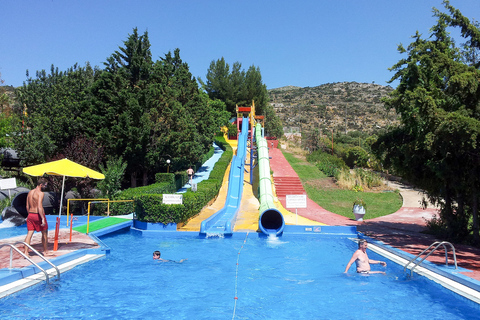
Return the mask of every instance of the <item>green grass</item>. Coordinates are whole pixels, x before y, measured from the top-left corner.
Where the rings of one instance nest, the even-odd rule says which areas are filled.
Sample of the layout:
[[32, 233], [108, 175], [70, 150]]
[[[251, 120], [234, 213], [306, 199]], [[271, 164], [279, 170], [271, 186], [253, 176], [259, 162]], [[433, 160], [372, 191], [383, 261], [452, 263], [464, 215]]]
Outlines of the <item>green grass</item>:
[[363, 198], [367, 206], [364, 220], [372, 219], [378, 217], [384, 216], [395, 212], [402, 207], [402, 199], [398, 192], [382, 192], [378, 193], [370, 192], [356, 192], [352, 190], [346, 190], [334, 188], [322, 188], [322, 182], [328, 179], [315, 165], [295, 157], [290, 153], [283, 151], [284, 156], [299, 176], [306, 191], [309, 198], [328, 211], [350, 218], [354, 218], [352, 211], [353, 203], [356, 198]]
[[295, 171], [298, 175], [302, 182], [303, 183], [307, 181], [314, 180], [327, 177], [323, 172], [322, 172], [314, 165], [296, 157], [290, 153], [282, 151], [285, 157]]

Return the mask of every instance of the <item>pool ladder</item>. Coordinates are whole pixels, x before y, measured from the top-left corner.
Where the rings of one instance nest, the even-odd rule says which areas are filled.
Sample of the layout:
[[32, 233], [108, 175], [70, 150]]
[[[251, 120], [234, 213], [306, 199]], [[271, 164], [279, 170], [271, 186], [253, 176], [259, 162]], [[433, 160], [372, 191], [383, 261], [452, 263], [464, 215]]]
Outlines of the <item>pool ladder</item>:
[[8, 243], [7, 243], [0, 245], [0, 248], [7, 246], [11, 247], [10, 248], [10, 267], [8, 268], [12, 269], [13, 261], [13, 249], [17, 252], [23, 257], [29, 261], [30, 263], [34, 265], [44, 273], [46, 278], [46, 283], [49, 284], [49, 280], [50, 280], [49, 276], [46, 270], [41, 267], [26, 255], [18, 249], [18, 248], [14, 246], [18, 244], [22, 244], [27, 247], [31, 250], [38, 256], [53, 267], [56, 270], [57, 274], [57, 280], [61, 279], [60, 278], [60, 272], [58, 268], [56, 266], [43, 256], [36, 250], [32, 247], [24, 242], [20, 241], [12, 244]]
[[415, 262], [415, 264], [410, 270], [410, 276], [414, 275], [413, 274], [413, 270], [420, 264], [436, 250], [442, 245], [445, 251], [445, 259], [446, 259], [445, 263], [448, 267], [448, 250], [446, 245], [450, 246], [452, 250], [454, 261], [455, 269], [457, 269], [457, 262], [456, 258], [455, 249], [453, 245], [449, 242], [443, 241], [438, 241], [431, 244], [431, 245], [416, 256], [407, 263], [404, 268], [405, 273], [408, 266], [408, 265], [420, 257], [431, 248], [434, 247], [430, 252], [419, 261]]

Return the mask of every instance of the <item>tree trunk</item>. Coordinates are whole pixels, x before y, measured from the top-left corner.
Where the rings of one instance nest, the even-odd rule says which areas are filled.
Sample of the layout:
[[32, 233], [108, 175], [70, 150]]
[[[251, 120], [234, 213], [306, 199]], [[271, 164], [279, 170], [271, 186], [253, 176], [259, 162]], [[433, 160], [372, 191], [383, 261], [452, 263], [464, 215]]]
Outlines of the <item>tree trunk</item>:
[[478, 197], [476, 187], [474, 187], [473, 190], [472, 195], [473, 193], [472, 200], [472, 206], [473, 226], [473, 240], [474, 244], [478, 245], [480, 242], [479, 226], [478, 215]]
[[135, 188], [136, 186], [136, 172], [132, 172], [131, 175], [131, 188]]
[[448, 237], [449, 236], [450, 238], [453, 234], [452, 226], [453, 214], [452, 202], [450, 193], [450, 189], [448, 185], [446, 186], [445, 187], [445, 206], [441, 212], [442, 218], [446, 224]]
[[147, 186], [148, 184], [148, 172], [149, 171], [145, 170], [143, 172], [143, 177], [142, 181], [143, 179], [142, 183], [143, 181], [143, 186]]

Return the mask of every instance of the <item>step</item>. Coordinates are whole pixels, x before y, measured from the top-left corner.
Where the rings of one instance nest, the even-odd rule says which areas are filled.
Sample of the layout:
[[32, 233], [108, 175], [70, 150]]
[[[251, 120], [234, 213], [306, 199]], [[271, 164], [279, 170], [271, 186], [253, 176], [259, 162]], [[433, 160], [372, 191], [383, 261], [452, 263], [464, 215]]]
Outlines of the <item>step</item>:
[[297, 177], [274, 177], [274, 181], [283, 182], [287, 182], [296, 181], [300, 182], [301, 180]]
[[275, 185], [276, 189], [304, 189], [302, 185], [291, 185], [287, 186], [283, 185]]
[[286, 190], [293, 189], [297, 190], [298, 189], [304, 190], [303, 186], [299, 185], [291, 186], [275, 185], [275, 188], [278, 189]]
[[300, 189], [296, 190], [292, 189], [288, 190], [280, 190], [276, 189], [276, 193], [277, 195], [280, 194], [304, 194], [305, 192], [306, 191], [302, 189], [301, 191]]
[[276, 187], [279, 188], [277, 187], [286, 188], [302, 188], [304, 187], [300, 184], [291, 184], [287, 185], [283, 184], [275, 184]]

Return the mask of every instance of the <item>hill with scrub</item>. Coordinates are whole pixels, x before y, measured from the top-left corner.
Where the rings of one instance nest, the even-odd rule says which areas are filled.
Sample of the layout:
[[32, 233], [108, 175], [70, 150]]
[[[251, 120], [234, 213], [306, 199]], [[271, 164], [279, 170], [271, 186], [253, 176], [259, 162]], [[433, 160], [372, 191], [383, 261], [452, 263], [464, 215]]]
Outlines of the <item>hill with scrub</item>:
[[268, 90], [269, 97], [276, 114], [282, 121], [286, 130], [294, 126], [300, 131], [316, 128], [347, 132], [355, 130], [372, 133], [393, 124], [398, 124], [396, 112], [386, 110], [381, 99], [393, 91], [393, 87], [367, 83], [347, 82], [325, 84], [314, 87], [302, 87], [289, 86]]

